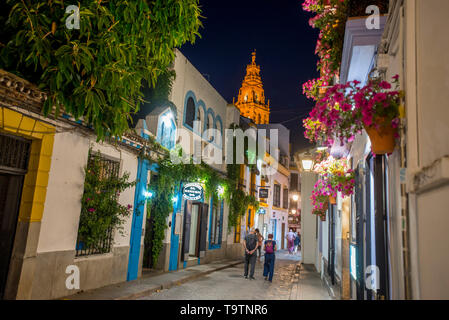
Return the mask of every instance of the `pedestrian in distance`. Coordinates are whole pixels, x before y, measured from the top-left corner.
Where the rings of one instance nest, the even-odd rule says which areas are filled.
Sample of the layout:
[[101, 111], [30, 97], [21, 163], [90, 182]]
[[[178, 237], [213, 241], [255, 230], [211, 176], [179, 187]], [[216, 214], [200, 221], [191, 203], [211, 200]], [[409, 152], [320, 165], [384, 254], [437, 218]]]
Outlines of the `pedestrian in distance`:
[[261, 256], [262, 246], [264, 238], [260, 232], [259, 229], [255, 229], [256, 236], [258, 237], [258, 249], [257, 247], [258, 253], [258, 259], [260, 262]]
[[286, 236], [287, 240], [287, 245], [289, 253], [290, 254], [294, 253], [293, 252], [294, 246], [294, 239], [296, 238], [296, 234], [294, 233], [292, 229], [290, 229]]
[[255, 229], [251, 228], [249, 233], [245, 238], [243, 242], [243, 246], [245, 251], [245, 255], [244, 274], [245, 278], [248, 279], [248, 270], [249, 272], [249, 278], [253, 280], [255, 280], [254, 276], [256, 260], [257, 259], [257, 255], [256, 251], [258, 246], [258, 238], [256, 234], [255, 233]]
[[295, 253], [299, 252], [298, 251], [298, 250], [300, 243], [300, 236], [298, 231], [296, 234], [296, 236], [294, 240]]
[[274, 273], [275, 259], [275, 253], [277, 249], [276, 245], [276, 241], [273, 240], [273, 234], [269, 234], [268, 236], [268, 240], [266, 240], [264, 244], [265, 258], [263, 275], [265, 278], [265, 280], [272, 282], [273, 277]]

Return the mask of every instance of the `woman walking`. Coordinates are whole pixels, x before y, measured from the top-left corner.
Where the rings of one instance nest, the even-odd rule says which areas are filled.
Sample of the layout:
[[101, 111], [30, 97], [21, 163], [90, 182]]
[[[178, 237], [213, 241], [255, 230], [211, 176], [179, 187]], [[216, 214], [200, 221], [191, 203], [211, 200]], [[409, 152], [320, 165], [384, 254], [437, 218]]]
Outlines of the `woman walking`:
[[286, 236], [287, 240], [287, 245], [289, 253], [290, 254], [292, 254], [294, 249], [294, 241], [296, 237], [296, 234], [292, 231], [294, 230], [290, 229]]
[[269, 240], [265, 241], [264, 247], [265, 255], [264, 270], [263, 275], [265, 278], [265, 280], [272, 282], [274, 272], [275, 258], [275, 253], [277, 249], [276, 246], [276, 241], [273, 241], [273, 234], [269, 234], [267, 239]]

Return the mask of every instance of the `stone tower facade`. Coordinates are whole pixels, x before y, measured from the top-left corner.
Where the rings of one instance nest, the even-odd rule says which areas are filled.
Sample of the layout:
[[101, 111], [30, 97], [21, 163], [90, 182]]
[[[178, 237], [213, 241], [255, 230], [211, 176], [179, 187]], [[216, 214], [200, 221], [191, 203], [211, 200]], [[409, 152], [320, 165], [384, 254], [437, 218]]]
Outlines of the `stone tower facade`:
[[265, 96], [262, 82], [260, 74], [260, 66], [256, 65], [256, 53], [255, 50], [252, 54], [252, 60], [250, 65], [247, 65], [246, 74], [239, 92], [237, 102], [233, 102], [240, 111], [242, 116], [252, 119], [257, 124], [269, 124], [270, 108], [270, 103], [269, 99], [267, 104], [265, 101]]

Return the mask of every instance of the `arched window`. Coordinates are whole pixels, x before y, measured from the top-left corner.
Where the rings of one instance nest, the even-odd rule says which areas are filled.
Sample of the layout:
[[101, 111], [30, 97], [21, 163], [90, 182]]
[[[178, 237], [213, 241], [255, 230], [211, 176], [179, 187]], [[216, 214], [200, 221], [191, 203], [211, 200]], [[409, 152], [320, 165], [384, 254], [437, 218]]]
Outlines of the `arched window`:
[[[211, 109], [209, 109], [206, 116], [206, 123], [205, 130], [214, 129], [214, 116], [212, 111], [211, 113]], [[207, 132], [207, 134], [205, 137], [208, 142], [210, 142], [214, 141], [214, 137], [212, 132]]]
[[193, 124], [195, 116], [195, 103], [193, 98], [191, 97], [189, 97], [187, 101], [186, 111], [185, 116], [185, 124], [193, 128]]
[[199, 104], [198, 108], [196, 121], [198, 121], [198, 132], [194, 131], [200, 135], [202, 134], [203, 127], [204, 123], [205, 116], [204, 113], [204, 109]]
[[218, 133], [217, 134], [221, 135], [215, 139], [216, 144], [221, 145], [223, 144], [223, 138], [224, 140], [223, 133], [223, 126], [222, 122], [221, 117], [217, 115], [216, 117], [215, 124], [216, 124], [215, 127], [217, 129]]

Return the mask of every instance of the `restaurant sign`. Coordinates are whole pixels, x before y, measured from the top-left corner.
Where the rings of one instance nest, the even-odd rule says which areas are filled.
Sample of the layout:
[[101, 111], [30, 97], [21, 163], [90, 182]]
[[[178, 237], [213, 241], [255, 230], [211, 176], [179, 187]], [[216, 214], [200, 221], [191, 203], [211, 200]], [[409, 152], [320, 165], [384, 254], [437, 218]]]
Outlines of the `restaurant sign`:
[[189, 183], [184, 186], [183, 191], [183, 195], [184, 199], [194, 201], [201, 200], [203, 196], [204, 191], [202, 186], [198, 183]]

